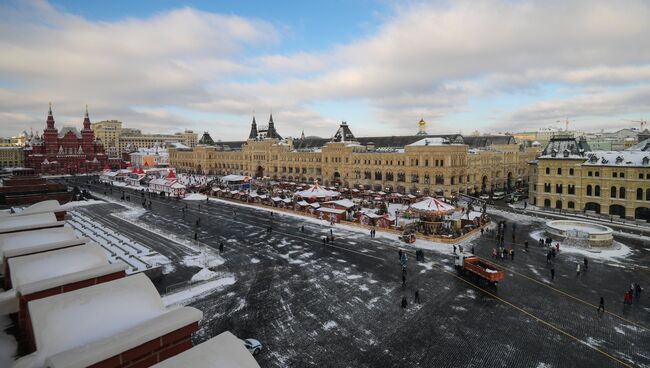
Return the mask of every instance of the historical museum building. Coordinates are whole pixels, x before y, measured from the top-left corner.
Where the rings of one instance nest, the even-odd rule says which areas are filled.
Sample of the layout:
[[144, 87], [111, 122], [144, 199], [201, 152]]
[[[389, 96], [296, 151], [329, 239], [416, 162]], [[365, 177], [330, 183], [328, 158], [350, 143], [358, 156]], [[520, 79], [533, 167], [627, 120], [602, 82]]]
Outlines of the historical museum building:
[[650, 146], [646, 140], [624, 151], [610, 151], [592, 150], [584, 138], [565, 137], [557, 136], [550, 140], [548, 144], [537, 159], [531, 162], [531, 174], [529, 195], [531, 204], [541, 207], [559, 209], [570, 212], [584, 212], [644, 221], [650, 220]]
[[25, 158], [25, 167], [32, 168], [38, 173], [47, 174], [74, 174], [94, 172], [99, 171], [108, 163], [108, 159], [104, 152], [104, 148], [100, 139], [96, 139], [92, 130], [87, 108], [83, 123], [83, 128], [80, 133], [75, 127], [63, 127], [60, 131], [56, 128], [50, 103], [46, 126], [41, 137], [33, 137], [24, 148]]
[[347, 123], [343, 122], [330, 140], [316, 137], [287, 138], [283, 139], [277, 131], [271, 115], [268, 126], [258, 127], [254, 117], [247, 141], [215, 142], [206, 132], [196, 147], [183, 149], [170, 148], [169, 153], [170, 165], [182, 171], [224, 175], [229, 174], [240, 174], [258, 178], [299, 182], [311, 182], [317, 180], [325, 185], [355, 186], [382, 190], [428, 194], [443, 194], [488, 192], [527, 186], [528, 162], [534, 159], [539, 151], [538, 147], [526, 147], [517, 143], [512, 136], [501, 135], [481, 136], [464, 136], [457, 134], [430, 135], [425, 132], [425, 122], [420, 120], [418, 134], [406, 136], [355, 137]]

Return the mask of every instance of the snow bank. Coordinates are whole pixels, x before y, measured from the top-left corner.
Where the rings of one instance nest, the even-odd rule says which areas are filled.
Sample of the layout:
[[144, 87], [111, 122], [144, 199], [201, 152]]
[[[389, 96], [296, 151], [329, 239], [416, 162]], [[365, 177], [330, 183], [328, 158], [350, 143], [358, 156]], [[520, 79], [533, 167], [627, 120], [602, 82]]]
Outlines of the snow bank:
[[197, 193], [193, 193], [184, 197], [183, 200], [193, 201], [197, 201], [200, 200], [205, 201], [207, 197], [208, 196], [201, 194]]
[[67, 210], [72, 208], [85, 206], [89, 206], [99, 204], [105, 204], [106, 202], [100, 200], [90, 199], [89, 200], [81, 201], [73, 201], [62, 205], [61, 207]]
[[192, 276], [191, 281], [191, 282], [195, 282], [208, 280], [213, 278], [217, 276], [219, 274], [206, 268], [202, 268], [199, 272]]
[[230, 276], [196, 285], [184, 290], [164, 295], [161, 300], [165, 306], [176, 305], [185, 305], [211, 292], [213, 292], [223, 287], [231, 285], [235, 283], [235, 276]]
[[[619, 262], [625, 257], [629, 255], [632, 251], [630, 247], [615, 240], [612, 248], [586, 248], [571, 246], [554, 240], [552, 244], [560, 243], [560, 254], [565, 253], [575, 253], [583, 255], [589, 258], [611, 261], [612, 262]], [[545, 232], [541, 230], [530, 232], [530, 236], [537, 241], [541, 238], [545, 238]]]

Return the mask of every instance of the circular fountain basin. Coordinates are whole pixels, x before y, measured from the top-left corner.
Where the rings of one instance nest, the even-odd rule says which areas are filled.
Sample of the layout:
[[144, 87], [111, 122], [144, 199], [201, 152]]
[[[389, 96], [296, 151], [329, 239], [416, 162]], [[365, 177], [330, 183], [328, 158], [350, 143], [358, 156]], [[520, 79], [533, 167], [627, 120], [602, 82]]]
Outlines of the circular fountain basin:
[[574, 220], [554, 220], [546, 222], [546, 230], [552, 239], [563, 242], [571, 243], [587, 247], [611, 247], [613, 243], [613, 230], [607, 226]]

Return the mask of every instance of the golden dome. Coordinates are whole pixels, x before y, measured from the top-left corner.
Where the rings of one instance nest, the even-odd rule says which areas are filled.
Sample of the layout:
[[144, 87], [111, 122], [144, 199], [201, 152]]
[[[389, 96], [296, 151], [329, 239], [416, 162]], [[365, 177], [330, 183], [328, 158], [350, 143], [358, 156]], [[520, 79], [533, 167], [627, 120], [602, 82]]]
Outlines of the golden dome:
[[422, 118], [419, 122], [419, 126], [422, 127], [426, 125], [426, 123]]

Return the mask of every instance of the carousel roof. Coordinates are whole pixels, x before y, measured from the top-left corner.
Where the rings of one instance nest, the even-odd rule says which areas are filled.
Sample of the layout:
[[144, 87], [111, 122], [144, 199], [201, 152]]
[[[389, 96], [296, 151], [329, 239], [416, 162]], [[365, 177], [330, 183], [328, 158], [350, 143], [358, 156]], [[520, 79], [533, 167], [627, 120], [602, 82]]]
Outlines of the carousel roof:
[[423, 200], [411, 205], [411, 209], [422, 212], [441, 213], [447, 213], [455, 211], [455, 207], [451, 205], [434, 198], [430, 197], [423, 198]]
[[335, 197], [341, 194], [337, 191], [328, 190], [322, 187], [321, 188], [317, 182], [308, 189], [294, 193], [299, 197], [306, 198], [316, 198]]

